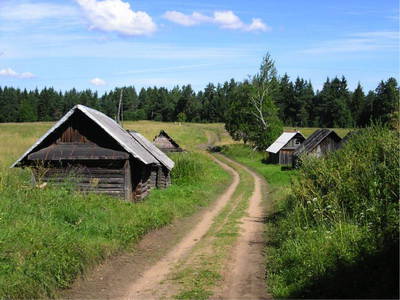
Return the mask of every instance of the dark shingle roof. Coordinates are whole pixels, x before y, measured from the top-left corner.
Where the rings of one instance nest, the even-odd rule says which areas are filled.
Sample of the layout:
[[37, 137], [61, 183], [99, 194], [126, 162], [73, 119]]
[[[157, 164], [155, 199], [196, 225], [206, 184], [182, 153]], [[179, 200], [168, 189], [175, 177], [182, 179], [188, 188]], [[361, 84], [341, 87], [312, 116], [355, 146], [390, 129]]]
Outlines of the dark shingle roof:
[[304, 153], [309, 153], [327, 137], [332, 134], [332, 137], [338, 141], [342, 140], [341, 139], [336, 133], [336, 132], [330, 129], [318, 129], [312, 134], [294, 151], [293, 155], [295, 156], [299, 156], [303, 154]]
[[159, 134], [153, 139], [154, 144], [158, 145], [157, 144], [156, 141], [158, 137], [163, 136], [165, 136], [174, 147], [179, 148], [180, 148], [180, 147], [177, 142], [173, 139], [163, 130], [161, 130]]

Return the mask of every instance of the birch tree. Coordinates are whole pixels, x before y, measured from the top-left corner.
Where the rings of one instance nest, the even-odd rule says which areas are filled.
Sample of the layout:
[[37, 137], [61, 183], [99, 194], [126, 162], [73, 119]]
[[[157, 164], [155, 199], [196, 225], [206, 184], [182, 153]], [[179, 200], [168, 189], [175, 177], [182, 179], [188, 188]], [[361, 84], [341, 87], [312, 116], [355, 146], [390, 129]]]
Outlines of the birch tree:
[[278, 116], [279, 112], [274, 100], [278, 93], [279, 83], [277, 76], [277, 72], [273, 61], [269, 53], [263, 59], [258, 75], [257, 73], [252, 79], [253, 91], [250, 97], [250, 114], [253, 116], [256, 123], [254, 130], [252, 139], [256, 147], [261, 150], [269, 146], [281, 133], [283, 129], [282, 123]]
[[268, 147], [282, 132], [282, 123], [279, 119], [278, 114], [278, 109], [274, 102], [274, 98], [277, 96], [278, 86], [277, 73], [273, 61], [268, 53], [264, 58], [259, 71], [257, 74], [240, 84], [236, 87], [233, 99], [231, 99], [229, 110], [225, 124], [226, 129], [235, 140], [242, 140], [251, 144], [257, 149], [262, 150]]

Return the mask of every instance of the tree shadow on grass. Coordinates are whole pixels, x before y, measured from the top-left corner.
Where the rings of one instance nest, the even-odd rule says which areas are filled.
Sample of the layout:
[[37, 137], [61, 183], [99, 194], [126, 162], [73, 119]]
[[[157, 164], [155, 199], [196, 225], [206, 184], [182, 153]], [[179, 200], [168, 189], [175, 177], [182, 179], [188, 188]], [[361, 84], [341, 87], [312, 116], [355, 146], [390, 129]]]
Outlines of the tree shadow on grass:
[[372, 255], [364, 253], [357, 263], [349, 265], [344, 264], [338, 261], [334, 270], [327, 271], [324, 276], [310, 280], [310, 284], [300, 290], [293, 293], [290, 298], [339, 299], [399, 299], [399, 246], [398, 242], [394, 242], [377, 253]]

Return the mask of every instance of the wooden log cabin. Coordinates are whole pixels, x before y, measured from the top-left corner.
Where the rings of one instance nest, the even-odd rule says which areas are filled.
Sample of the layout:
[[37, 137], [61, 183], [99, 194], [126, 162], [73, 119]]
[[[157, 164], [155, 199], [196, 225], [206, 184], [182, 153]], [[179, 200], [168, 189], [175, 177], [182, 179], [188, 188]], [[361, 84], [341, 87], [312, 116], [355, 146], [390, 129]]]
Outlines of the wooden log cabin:
[[183, 152], [183, 150], [178, 144], [175, 140], [174, 140], [163, 130], [161, 130], [159, 134], [154, 138], [153, 143], [156, 146], [162, 151], [166, 153], [171, 152]]
[[335, 131], [328, 129], [318, 129], [312, 134], [294, 151], [293, 156], [293, 166], [295, 167], [299, 165], [302, 156], [307, 155], [312, 155], [317, 157], [321, 157], [325, 155], [329, 152], [337, 150], [340, 147], [341, 139], [336, 133]]
[[292, 165], [293, 153], [301, 144], [306, 138], [298, 131], [293, 132], [283, 132], [274, 143], [269, 146], [266, 150], [269, 154], [268, 162], [284, 165]]
[[78, 190], [88, 192], [103, 193], [120, 197], [128, 201], [137, 201], [142, 199], [154, 188], [167, 188], [170, 183], [170, 172], [175, 163], [150, 142], [137, 132], [124, 130], [119, 124], [101, 112], [82, 105], [76, 105], [15, 162], [11, 167], [30, 167], [32, 171], [34, 182], [50, 182], [54, 184], [60, 184], [72, 180]]

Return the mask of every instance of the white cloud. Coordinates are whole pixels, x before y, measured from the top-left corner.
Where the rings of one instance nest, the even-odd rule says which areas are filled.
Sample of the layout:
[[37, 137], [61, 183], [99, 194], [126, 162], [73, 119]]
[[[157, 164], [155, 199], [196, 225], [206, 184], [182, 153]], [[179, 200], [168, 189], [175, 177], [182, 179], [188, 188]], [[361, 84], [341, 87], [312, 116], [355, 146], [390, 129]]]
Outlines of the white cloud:
[[239, 17], [235, 15], [232, 11], [217, 11], [215, 12], [214, 13], [214, 22], [218, 24], [223, 28], [232, 29], [243, 29], [246, 25], [241, 21]]
[[191, 26], [199, 24], [203, 22], [212, 22], [212, 18], [208, 17], [196, 12], [193, 12], [192, 15], [186, 15], [180, 12], [176, 11], [168, 11], [164, 14], [164, 18], [165, 18], [172, 22], [185, 26]]
[[30, 72], [27, 72], [19, 73], [10, 68], [0, 69], [0, 76], [11, 77], [25, 79], [27, 79], [35, 77], [35, 75]]
[[74, 0], [78, 3], [85, 13], [91, 24], [91, 28], [111, 32], [113, 31], [128, 35], [147, 35], [153, 33], [156, 29], [156, 25], [148, 14], [142, 11], [132, 11], [128, 2], [124, 2], [120, 0], [105, 0], [101, 1], [91, 0]]
[[176, 11], [168, 11], [162, 16], [172, 22], [185, 26], [192, 26], [197, 25], [203, 23], [212, 23], [217, 25], [221, 28], [226, 29], [238, 30], [249, 31], [267, 31], [272, 29], [264, 23], [258, 18], [254, 18], [251, 24], [246, 24], [236, 15], [231, 11], [215, 11], [212, 16], [212, 17], [204, 15], [198, 12], [194, 12], [190, 15], [186, 14]]
[[249, 31], [258, 31], [256, 30], [265, 31], [270, 31], [271, 29], [272, 28], [268, 26], [264, 23], [263, 23], [261, 19], [257, 18], [253, 18], [252, 21], [252, 23], [244, 30]]
[[91, 83], [96, 86], [101, 86], [106, 85], [106, 82], [102, 79], [98, 78], [94, 78], [90, 80], [90, 84]]
[[78, 11], [74, 7], [66, 5], [46, 3], [34, 3], [0, 4], [0, 18], [8, 20], [32, 21], [36, 20], [66, 17], [73, 17], [77, 15]]

